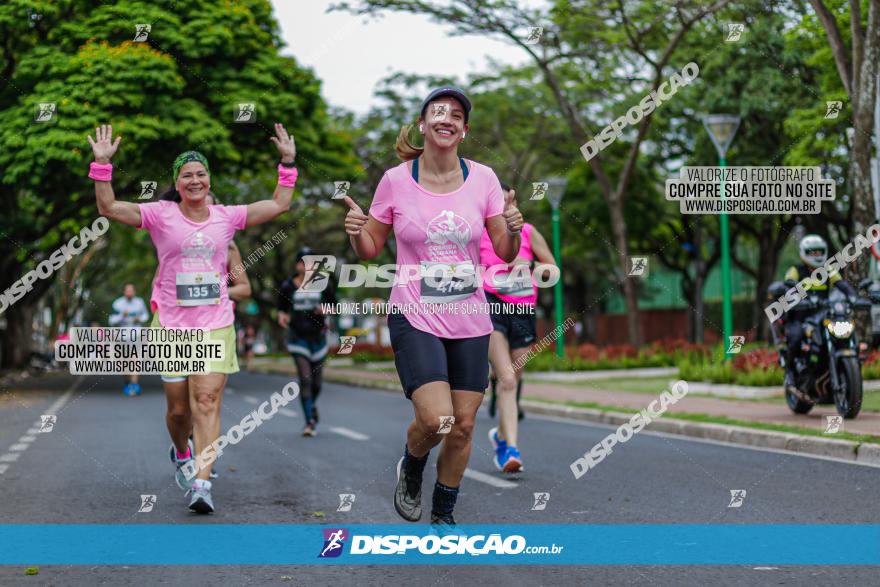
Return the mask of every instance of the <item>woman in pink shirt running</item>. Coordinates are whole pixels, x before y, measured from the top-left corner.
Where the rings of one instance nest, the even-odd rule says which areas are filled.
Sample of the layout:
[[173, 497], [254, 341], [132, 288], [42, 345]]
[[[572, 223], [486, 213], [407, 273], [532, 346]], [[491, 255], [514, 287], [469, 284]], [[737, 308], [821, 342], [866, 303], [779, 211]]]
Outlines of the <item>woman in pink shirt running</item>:
[[437, 479], [433, 492], [431, 524], [454, 525], [453, 511], [462, 477], [469, 459], [475, 418], [488, 382], [488, 338], [493, 329], [479, 277], [479, 244], [484, 228], [488, 231], [494, 250], [501, 259], [512, 261], [520, 248], [520, 231], [524, 222], [512, 199], [504, 197], [497, 177], [490, 167], [458, 157], [458, 146], [467, 134], [471, 102], [458, 88], [446, 87], [433, 91], [423, 102], [418, 121], [425, 147], [415, 147], [408, 141], [409, 126], [402, 129], [395, 148], [403, 163], [387, 171], [379, 183], [368, 216], [349, 197], [345, 226], [355, 253], [365, 261], [379, 254], [393, 228], [397, 246], [397, 277], [389, 300], [393, 309], [388, 320], [397, 371], [407, 397], [412, 401], [415, 419], [409, 425], [403, 458], [398, 464], [398, 481], [394, 497], [395, 510], [406, 520], [417, 521], [421, 516], [421, 480], [430, 449], [443, 441], [437, 461]]
[[[173, 165], [173, 185], [181, 200], [137, 204], [116, 199], [111, 185], [112, 167], [110, 160], [118, 148], [121, 136], [113, 140], [111, 125], [97, 127], [95, 139], [88, 137], [95, 157], [89, 175], [95, 182], [98, 212], [108, 218], [130, 226], [148, 230], [158, 253], [159, 268], [151, 299], [154, 318], [152, 326], [168, 328], [202, 328], [210, 330], [210, 338], [225, 345], [224, 360], [210, 362], [208, 372], [200, 374], [162, 373], [168, 398], [188, 393], [191, 412], [179, 417], [169, 413], [166, 423], [174, 445], [170, 449], [177, 484], [192, 494], [189, 508], [198, 513], [212, 513], [214, 509], [211, 493], [210, 462], [201, 462], [194, 457], [220, 437], [220, 410], [223, 391], [228, 375], [238, 371], [235, 349], [234, 317], [225, 274], [229, 244], [237, 230], [267, 222], [288, 211], [297, 174], [293, 161], [296, 153], [294, 141], [281, 124], [276, 124], [273, 141], [280, 153], [279, 180], [272, 199], [239, 206], [208, 205], [210, 174], [207, 158], [195, 151], [188, 151], [178, 156]], [[194, 447], [187, 442], [191, 430], [194, 438]]]

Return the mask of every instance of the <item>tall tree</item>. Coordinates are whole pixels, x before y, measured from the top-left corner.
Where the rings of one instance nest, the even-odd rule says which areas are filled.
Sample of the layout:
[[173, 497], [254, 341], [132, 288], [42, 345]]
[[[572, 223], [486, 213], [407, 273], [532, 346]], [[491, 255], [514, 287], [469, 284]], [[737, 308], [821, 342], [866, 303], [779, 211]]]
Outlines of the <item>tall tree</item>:
[[[679, 45], [696, 23], [727, 4], [729, 0], [717, 0], [709, 3], [691, 0], [674, 2], [671, 6], [646, 0], [629, 2], [596, 0], [558, 1], [550, 13], [524, 7], [517, 1], [454, 0], [442, 4], [421, 0], [363, 0], [353, 5], [345, 1], [334, 7], [362, 14], [377, 14], [387, 10], [430, 15], [437, 22], [454, 25], [453, 34], [493, 34], [521, 47], [534, 62], [557, 101], [572, 138], [579, 147], [617, 116], [609, 116], [604, 125], [597, 122], [606, 113], [591, 106], [597, 102], [606, 106], [616, 98], [647, 94], [659, 87], [672, 71], [673, 63], [680, 69], [684, 64], [673, 59]], [[648, 114], [628, 134], [632, 136], [626, 161], [616, 178], [609, 174], [601, 154], [591, 157], [589, 165], [607, 207], [617, 260], [622, 276], [629, 270], [629, 242], [624, 210], [643, 142], [652, 119]], [[625, 278], [622, 283], [626, 300], [629, 339], [634, 346], [641, 343], [637, 284]], [[534, 44], [527, 30], [542, 25], [544, 30], [539, 44]]]

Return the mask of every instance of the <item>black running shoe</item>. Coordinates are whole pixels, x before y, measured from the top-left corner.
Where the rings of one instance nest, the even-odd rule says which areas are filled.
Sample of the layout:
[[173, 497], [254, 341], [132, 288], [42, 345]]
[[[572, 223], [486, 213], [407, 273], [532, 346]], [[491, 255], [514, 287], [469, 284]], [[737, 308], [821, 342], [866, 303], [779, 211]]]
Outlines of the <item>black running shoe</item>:
[[422, 510], [421, 504], [422, 492], [421, 490], [422, 480], [408, 477], [402, 469], [403, 465], [403, 458], [401, 458], [397, 466], [397, 472], [398, 480], [394, 496], [394, 503], [395, 509], [399, 515], [408, 521], [415, 522], [421, 518]]
[[432, 512], [431, 519], [431, 525], [441, 527], [455, 527], [456, 523], [452, 514], [453, 513], [445, 514], [436, 514]]

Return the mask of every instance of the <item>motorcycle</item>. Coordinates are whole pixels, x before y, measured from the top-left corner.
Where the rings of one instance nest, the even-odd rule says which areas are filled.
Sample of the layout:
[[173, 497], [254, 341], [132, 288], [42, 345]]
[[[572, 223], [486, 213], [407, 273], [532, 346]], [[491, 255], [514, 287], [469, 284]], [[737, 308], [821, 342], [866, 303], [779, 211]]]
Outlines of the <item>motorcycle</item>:
[[[794, 386], [786, 385], [785, 397], [788, 407], [796, 414], [807, 414], [816, 404], [825, 405], [834, 404], [839, 415], [846, 419], [856, 418], [861, 408], [863, 394], [860, 351], [867, 345], [860, 345], [853, 315], [855, 310], [870, 309], [873, 300], [880, 297], [880, 291], [869, 290], [870, 300], [860, 297], [853, 300], [837, 288], [832, 288], [827, 297], [808, 291], [808, 295], [796, 305], [796, 312], [807, 317], [802, 321], [803, 333], [801, 351], [802, 366], [796, 367]], [[779, 350], [779, 363], [784, 369], [789, 359], [784, 341], [784, 322], [788, 317], [788, 313], [771, 325], [771, 332], [774, 344]], [[774, 282], [768, 288], [768, 298], [775, 300], [783, 296], [796, 282], [788, 280], [784, 282]], [[867, 279], [859, 283], [859, 289], [866, 289], [872, 282]]]

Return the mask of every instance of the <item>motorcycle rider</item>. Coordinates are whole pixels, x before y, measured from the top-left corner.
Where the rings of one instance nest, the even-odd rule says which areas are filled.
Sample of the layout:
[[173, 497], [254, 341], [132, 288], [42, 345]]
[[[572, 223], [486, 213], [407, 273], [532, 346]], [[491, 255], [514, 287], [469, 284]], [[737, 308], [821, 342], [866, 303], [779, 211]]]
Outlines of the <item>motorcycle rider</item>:
[[[828, 260], [828, 249], [826, 241], [820, 236], [815, 234], [808, 234], [802, 238], [799, 244], [799, 256], [802, 263], [790, 267], [785, 274], [784, 280], [799, 282], [807, 278], [804, 289], [814, 292], [823, 297], [828, 297], [832, 287], [836, 287], [849, 297], [857, 297], [857, 292], [847, 281], [842, 278], [837, 270], [829, 271], [827, 282], [822, 282], [812, 279], [811, 274], [818, 267], [823, 265]], [[803, 322], [813, 310], [802, 310], [796, 306], [786, 313], [784, 321], [784, 330], [787, 356], [784, 383], [786, 387], [795, 388], [795, 377], [805, 366], [800, 352], [803, 335]]]

